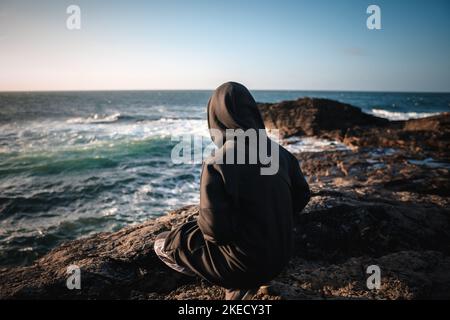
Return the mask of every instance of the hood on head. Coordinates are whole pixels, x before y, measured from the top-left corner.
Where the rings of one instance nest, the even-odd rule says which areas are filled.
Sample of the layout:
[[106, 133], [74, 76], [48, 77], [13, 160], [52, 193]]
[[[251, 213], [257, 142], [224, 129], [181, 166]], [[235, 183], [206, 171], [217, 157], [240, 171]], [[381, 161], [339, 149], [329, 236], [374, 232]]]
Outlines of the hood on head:
[[[208, 103], [208, 125], [209, 129], [213, 129], [220, 130], [222, 137], [225, 137], [225, 129], [240, 129], [244, 130], [253, 129], [265, 129], [264, 123], [255, 101], [248, 89], [241, 84], [234, 82], [227, 82], [218, 87], [213, 94]], [[212, 133], [211, 135], [214, 142], [217, 138]]]

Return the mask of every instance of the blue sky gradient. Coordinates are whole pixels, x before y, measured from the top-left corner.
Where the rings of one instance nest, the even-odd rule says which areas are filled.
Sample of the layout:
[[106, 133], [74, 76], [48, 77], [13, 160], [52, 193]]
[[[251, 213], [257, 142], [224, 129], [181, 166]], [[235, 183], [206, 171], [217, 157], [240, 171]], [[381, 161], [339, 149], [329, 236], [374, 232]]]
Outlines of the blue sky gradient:
[[[46, 1], [0, 0], [0, 90], [104, 90], [127, 89], [211, 89], [228, 80], [240, 81], [253, 89], [348, 90], [361, 91], [450, 91], [450, 0], [380, 1], [348, 0], [344, 1], [298, 1], [230, 0], [226, 1], [204, 0], [103, 1], [95, 0]], [[66, 30], [66, 7], [75, 3], [81, 7], [82, 28], [78, 31]], [[379, 5], [382, 13], [382, 30], [368, 30], [366, 26], [366, 9], [371, 4]]]

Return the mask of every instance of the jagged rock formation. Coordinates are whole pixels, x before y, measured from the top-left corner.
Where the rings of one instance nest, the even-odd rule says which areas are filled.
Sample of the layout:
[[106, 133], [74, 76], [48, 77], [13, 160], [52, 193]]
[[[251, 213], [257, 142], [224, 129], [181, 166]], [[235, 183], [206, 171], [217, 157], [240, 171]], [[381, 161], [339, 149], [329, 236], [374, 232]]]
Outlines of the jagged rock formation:
[[278, 129], [282, 137], [297, 136], [315, 136], [337, 140], [356, 147], [395, 147], [406, 148], [414, 152], [421, 152], [428, 156], [433, 155], [450, 161], [450, 113], [446, 113], [436, 116], [405, 121], [390, 121], [363, 113], [360, 108], [326, 99], [319, 99], [304, 98], [293, 101], [285, 101], [274, 104], [259, 104], [260, 111], [268, 128]]
[[349, 128], [360, 126], [382, 126], [386, 125], [390, 122], [385, 119], [376, 117], [362, 112], [359, 108], [331, 100], [323, 99], [302, 98], [294, 101], [285, 101], [274, 104], [259, 104], [259, 108], [261, 112], [267, 128], [277, 128], [284, 137], [296, 135], [317, 136], [325, 134], [339, 135], [343, 136]]

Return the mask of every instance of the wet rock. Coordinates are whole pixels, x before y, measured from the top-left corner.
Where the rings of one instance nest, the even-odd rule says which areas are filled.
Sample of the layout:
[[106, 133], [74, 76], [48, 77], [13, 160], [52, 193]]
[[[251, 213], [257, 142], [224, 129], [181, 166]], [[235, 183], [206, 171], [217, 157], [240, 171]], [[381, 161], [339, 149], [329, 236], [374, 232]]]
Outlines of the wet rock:
[[332, 135], [339, 135], [343, 136], [348, 129], [357, 126], [382, 126], [388, 123], [387, 120], [363, 113], [360, 108], [326, 99], [303, 98], [293, 101], [285, 101], [274, 104], [258, 104], [267, 128], [278, 128], [283, 137], [298, 135], [315, 136], [329, 133]]

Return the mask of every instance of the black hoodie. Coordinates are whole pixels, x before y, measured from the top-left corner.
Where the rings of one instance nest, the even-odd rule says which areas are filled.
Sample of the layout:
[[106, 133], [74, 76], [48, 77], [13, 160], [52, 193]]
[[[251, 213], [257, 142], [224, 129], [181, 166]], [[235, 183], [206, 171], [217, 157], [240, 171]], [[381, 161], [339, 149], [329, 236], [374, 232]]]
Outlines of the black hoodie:
[[[296, 158], [286, 150], [263, 135], [257, 138], [267, 140], [269, 154], [278, 156], [278, 169], [275, 174], [267, 175], [261, 174], [261, 170], [264, 166], [258, 158], [257, 163], [235, 164], [224, 163], [225, 155], [230, 152], [237, 153], [237, 141], [232, 137], [226, 137], [225, 133], [226, 129], [249, 129], [264, 130], [264, 124], [255, 101], [248, 90], [241, 84], [229, 82], [216, 89], [208, 104], [208, 124], [210, 129], [216, 129], [211, 139], [221, 147], [214, 155], [203, 164], [200, 187], [200, 213], [197, 221], [189, 222], [172, 230], [166, 239], [165, 250], [178, 264], [189, 268], [200, 276], [213, 283], [231, 289], [242, 289], [255, 288], [272, 279], [279, 274], [289, 261], [292, 251], [292, 231], [294, 214], [300, 213], [309, 201], [310, 193]], [[252, 147], [246, 144], [245, 153], [253, 147], [259, 150], [259, 143]]]

